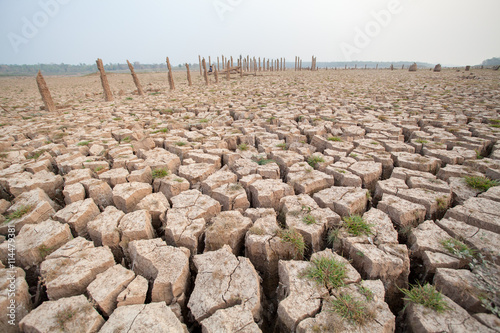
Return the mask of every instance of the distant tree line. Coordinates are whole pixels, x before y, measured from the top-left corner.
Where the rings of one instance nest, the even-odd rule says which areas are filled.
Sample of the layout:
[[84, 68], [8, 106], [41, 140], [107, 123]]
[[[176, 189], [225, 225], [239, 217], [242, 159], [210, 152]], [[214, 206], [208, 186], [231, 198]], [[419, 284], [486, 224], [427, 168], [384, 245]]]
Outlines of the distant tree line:
[[483, 61], [482, 64], [484, 66], [499, 66], [500, 64], [500, 59], [499, 57], [495, 57]]
[[[0, 76], [28, 76], [35, 75], [40, 69], [44, 75], [83, 75], [97, 72], [97, 68], [95, 64], [85, 64], [81, 63], [77, 65], [73, 65], [61, 63], [62, 64], [55, 64], [15, 65], [0, 65]], [[133, 64], [135, 71], [142, 72], [167, 71], [167, 67], [166, 63], [158, 64], [142, 64], [138, 62], [134, 62]], [[111, 72], [129, 72], [128, 64], [110, 63], [105, 65], [104, 66], [105, 70]], [[177, 67], [173, 67], [173, 69], [185, 69], [184, 65], [178, 65]], [[189, 64], [191, 68], [197, 69], [199, 64]]]

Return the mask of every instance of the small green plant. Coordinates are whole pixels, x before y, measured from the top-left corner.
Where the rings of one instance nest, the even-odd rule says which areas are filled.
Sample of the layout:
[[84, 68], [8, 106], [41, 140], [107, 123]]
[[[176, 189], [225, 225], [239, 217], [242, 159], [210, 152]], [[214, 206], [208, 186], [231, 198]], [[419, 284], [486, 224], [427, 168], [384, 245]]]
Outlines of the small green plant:
[[45, 154], [45, 150], [41, 150], [35, 153], [30, 157], [28, 158], [31, 159], [37, 160], [44, 152]]
[[208, 123], [208, 119], [200, 119], [199, 122], [202, 123]]
[[48, 248], [43, 244], [39, 247], [39, 251], [41, 258], [42, 256], [42, 261], [47, 256], [54, 251], [54, 248]]
[[158, 112], [162, 115], [165, 114], [173, 114], [173, 109], [169, 108], [165, 109], [163, 109]]
[[366, 287], [361, 285], [358, 285], [358, 289], [361, 294], [368, 300], [366, 301], [372, 301], [374, 298], [373, 291]]
[[256, 164], [263, 165], [267, 165], [267, 164], [275, 162], [274, 160], [270, 159], [261, 158], [256, 161], [258, 163]]
[[6, 219], [4, 223], [8, 223], [15, 219], [21, 218], [21, 217], [30, 212], [33, 208], [33, 207], [28, 205], [25, 205], [21, 206], [13, 212], [6, 216]]
[[329, 137], [327, 140], [329, 141], [340, 142], [344, 141], [339, 137], [335, 136], [333, 137]]
[[483, 159], [483, 157], [479, 151], [477, 150], [475, 150], [476, 155], [476, 159]]
[[180, 183], [182, 183], [184, 180], [181, 178], [175, 178], [174, 181]]
[[170, 130], [167, 128], [163, 128], [158, 131], [162, 133], [166, 133]]
[[489, 188], [500, 185], [500, 183], [496, 180], [492, 180], [486, 177], [480, 176], [464, 176], [465, 180], [468, 186], [469, 186], [475, 189], [483, 191], [487, 191]]
[[444, 196], [442, 197], [436, 198], [436, 202], [439, 210], [443, 211], [444, 210], [447, 208], [447, 201], [446, 201], [448, 197]]
[[276, 147], [283, 149], [281, 150], [286, 150], [287, 146], [286, 143], [279, 143], [281, 144], [277, 144]]
[[442, 294], [435, 289], [435, 287], [429, 284], [422, 286], [418, 283], [417, 285], [409, 285], [412, 287], [411, 290], [407, 289], [399, 289], [406, 296], [402, 299], [413, 303], [422, 305], [435, 311], [441, 313], [445, 311], [449, 308], [442, 296]]
[[61, 331], [66, 331], [66, 323], [72, 319], [77, 313], [77, 311], [70, 307], [59, 311], [55, 316], [56, 319], [58, 324]]
[[349, 156], [353, 158], [354, 158], [358, 157], [358, 154], [353, 153], [352, 152]]
[[384, 115], [380, 115], [379, 117], [378, 115], [378, 119], [384, 122], [386, 122], [388, 119], [388, 117]]
[[244, 188], [238, 183], [236, 183], [234, 184], [229, 185], [228, 190], [234, 192], [234, 191], [238, 191]]
[[428, 142], [427, 140], [421, 139], [416, 139], [415, 142], [422, 144], [427, 144]]
[[472, 249], [468, 246], [462, 242], [454, 238], [449, 238], [451, 239], [442, 240], [440, 243], [449, 253], [458, 257], [462, 259], [472, 260], [476, 255], [476, 251]]
[[131, 138], [132, 137], [128, 136], [124, 138], [123, 137], [122, 142], [129, 143], [131, 142]]
[[95, 172], [98, 172], [104, 169], [104, 166], [99, 166], [95, 168]]
[[302, 220], [306, 225], [310, 225], [318, 223], [317, 222], [314, 216], [313, 216], [309, 214], [308, 214], [304, 216]]
[[340, 229], [338, 228], [334, 228], [336, 229], [332, 229], [328, 232], [327, 239], [327, 243], [332, 246], [333, 246], [335, 242], [338, 238], [339, 237]]
[[256, 235], [264, 235], [265, 233], [265, 231], [261, 228], [256, 226], [252, 226], [248, 231], [248, 233]]
[[133, 98], [131, 97], [126, 97], [125, 100], [133, 100]]
[[119, 121], [123, 119], [120, 117], [116, 117], [112, 119], [115, 121]]
[[156, 169], [152, 171], [152, 177], [153, 179], [166, 177], [167, 176], [169, 175], [169, 171], [165, 169], [161, 168], [160, 169]]
[[293, 228], [287, 229], [281, 229], [277, 231], [277, 236], [281, 238], [283, 242], [291, 244], [294, 250], [294, 259], [301, 259], [303, 258], [306, 247], [303, 237], [297, 230]]
[[334, 299], [330, 299], [329, 302], [332, 308], [332, 310], [351, 323], [355, 325], [362, 325], [375, 317], [375, 313], [368, 308], [366, 303], [359, 300], [357, 300], [348, 294], [341, 294]]
[[247, 151], [249, 147], [248, 146], [248, 145], [244, 143], [239, 145], [238, 146], [237, 148], [242, 151]]
[[175, 145], [178, 146], [183, 146], [187, 145], [187, 143], [182, 141], [178, 141], [180, 142], [175, 142]]
[[88, 146], [90, 143], [90, 141], [82, 141], [78, 143], [77, 146]]
[[315, 281], [319, 284], [329, 289], [333, 289], [341, 287], [344, 285], [344, 281], [347, 276], [347, 271], [345, 263], [338, 261], [333, 258], [329, 258], [322, 255], [321, 257], [313, 259], [311, 262], [312, 266], [302, 272], [302, 277], [304, 277]]
[[352, 215], [350, 216], [346, 216], [343, 218], [344, 222], [344, 225], [348, 233], [354, 236], [358, 236], [363, 235], [363, 234], [368, 235], [372, 234], [371, 227], [373, 226], [369, 224], [359, 215]]
[[322, 163], [326, 161], [320, 156], [314, 156], [314, 155], [309, 157], [307, 162], [308, 162], [309, 165], [314, 168], [316, 167], [318, 163]]

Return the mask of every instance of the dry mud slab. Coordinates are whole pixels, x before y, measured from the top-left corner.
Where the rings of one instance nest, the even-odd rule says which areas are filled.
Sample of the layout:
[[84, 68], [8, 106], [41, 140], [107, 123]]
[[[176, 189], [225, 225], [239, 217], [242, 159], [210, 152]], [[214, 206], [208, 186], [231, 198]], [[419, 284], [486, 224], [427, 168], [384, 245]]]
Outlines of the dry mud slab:
[[[193, 86], [189, 86], [184, 72], [174, 72], [176, 90], [169, 91], [166, 73], [139, 73], [145, 96], [137, 96], [130, 74], [107, 74], [115, 101], [105, 103], [98, 74], [76, 77], [45, 77], [59, 112], [45, 112], [33, 77], [0, 77], [0, 305], [0, 332], [100, 331], [105, 332], [395, 332], [499, 332], [500, 220], [500, 73], [489, 70], [457, 71], [331, 70], [267, 72], [252, 76], [223, 78], [206, 86], [202, 77], [193, 72]], [[8, 323], [9, 288], [15, 287], [15, 326]], [[7, 280], [14, 270], [16, 281]], [[418, 302], [425, 297], [434, 304]]]

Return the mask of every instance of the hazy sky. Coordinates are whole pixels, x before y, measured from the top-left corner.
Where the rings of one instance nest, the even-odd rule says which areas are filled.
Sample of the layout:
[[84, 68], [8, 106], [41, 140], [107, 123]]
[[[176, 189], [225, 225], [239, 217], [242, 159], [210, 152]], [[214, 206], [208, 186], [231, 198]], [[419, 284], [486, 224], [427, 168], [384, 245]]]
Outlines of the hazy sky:
[[293, 62], [295, 56], [299, 56], [309, 62], [312, 55], [317, 55], [318, 62], [355, 60], [388, 61], [419, 61], [452, 65], [478, 64], [485, 59], [500, 56], [500, 46], [498, 35], [500, 31], [500, 0], [494, 0], [232, 0], [145, 0], [139, 1], [119, 0], [0, 0], [0, 64], [65, 63], [69, 64], [92, 63], [99, 57], [106, 63], [124, 63], [126, 59], [143, 63], [162, 63], [168, 55], [172, 64], [197, 62], [199, 54], [206, 57], [247, 55], [274, 58], [283, 57]]

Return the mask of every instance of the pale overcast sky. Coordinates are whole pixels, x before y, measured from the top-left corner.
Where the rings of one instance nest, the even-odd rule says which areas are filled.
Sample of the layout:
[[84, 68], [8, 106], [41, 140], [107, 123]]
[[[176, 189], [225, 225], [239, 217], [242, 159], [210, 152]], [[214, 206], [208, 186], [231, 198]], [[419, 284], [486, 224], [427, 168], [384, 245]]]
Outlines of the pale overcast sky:
[[500, 46], [498, 35], [500, 31], [500, 0], [289, 0], [144, 0], [140, 1], [124, 0], [0, 0], [0, 64], [65, 63], [69, 64], [92, 63], [99, 57], [106, 63], [124, 63], [126, 59], [143, 63], [162, 63], [168, 55], [172, 64], [197, 62], [199, 54], [206, 57], [247, 55], [274, 58], [283, 57], [292, 62], [295, 56], [299, 56], [309, 62], [312, 55], [316, 55], [318, 62], [355, 60], [368, 61], [418, 61], [451, 65], [479, 64], [487, 58], [500, 57]]

